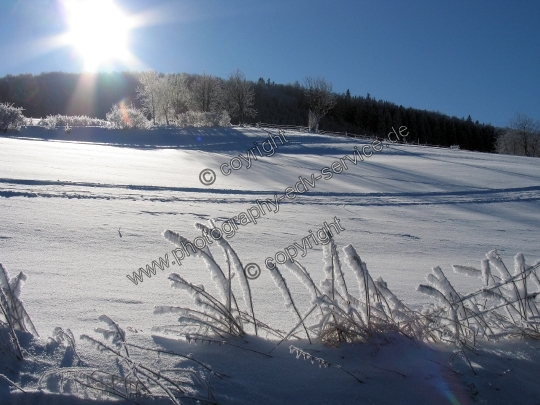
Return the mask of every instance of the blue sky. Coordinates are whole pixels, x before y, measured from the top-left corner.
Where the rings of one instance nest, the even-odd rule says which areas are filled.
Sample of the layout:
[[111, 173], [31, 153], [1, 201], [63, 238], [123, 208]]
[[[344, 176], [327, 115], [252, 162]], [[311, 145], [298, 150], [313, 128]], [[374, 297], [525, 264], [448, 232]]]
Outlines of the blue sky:
[[[517, 111], [540, 120], [540, 1], [472, 1], [338, 0], [330, 1], [308, 0], [188, 0], [115, 0], [117, 6], [140, 23], [129, 32], [128, 47], [133, 57], [129, 62], [109, 60], [99, 67], [103, 71], [152, 69], [162, 72], [208, 73], [224, 78], [239, 67], [249, 79], [268, 78], [277, 83], [302, 83], [307, 75], [322, 76], [331, 81], [336, 92], [344, 93], [348, 88], [353, 95], [367, 95], [410, 107], [436, 111], [500, 126], [506, 125]], [[84, 61], [73, 45], [59, 46], [51, 39], [69, 30], [63, 0], [0, 0], [0, 75], [57, 71], [78, 72], [84, 69]], [[103, 17], [88, 17], [91, 36], [103, 31]]]

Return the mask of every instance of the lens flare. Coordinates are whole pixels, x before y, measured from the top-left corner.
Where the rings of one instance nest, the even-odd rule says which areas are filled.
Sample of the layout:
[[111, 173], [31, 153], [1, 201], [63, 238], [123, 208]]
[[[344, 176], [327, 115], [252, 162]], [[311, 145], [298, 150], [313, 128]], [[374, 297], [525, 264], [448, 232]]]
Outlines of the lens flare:
[[130, 120], [129, 115], [126, 109], [125, 102], [123, 99], [119, 104], [119, 108], [121, 113], [123, 122], [124, 122], [126, 127], [129, 127], [130, 125]]

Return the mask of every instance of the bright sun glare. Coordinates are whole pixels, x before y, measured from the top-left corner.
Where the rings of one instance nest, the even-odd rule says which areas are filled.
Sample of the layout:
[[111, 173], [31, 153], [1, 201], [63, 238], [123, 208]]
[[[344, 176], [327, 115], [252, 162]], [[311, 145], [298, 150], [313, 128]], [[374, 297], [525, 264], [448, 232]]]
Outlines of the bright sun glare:
[[117, 60], [123, 61], [129, 59], [128, 38], [129, 32], [132, 27], [129, 17], [111, 0], [65, 0], [66, 13], [69, 30], [67, 34], [67, 40], [80, 54], [84, 61], [84, 71], [96, 71], [100, 65]]

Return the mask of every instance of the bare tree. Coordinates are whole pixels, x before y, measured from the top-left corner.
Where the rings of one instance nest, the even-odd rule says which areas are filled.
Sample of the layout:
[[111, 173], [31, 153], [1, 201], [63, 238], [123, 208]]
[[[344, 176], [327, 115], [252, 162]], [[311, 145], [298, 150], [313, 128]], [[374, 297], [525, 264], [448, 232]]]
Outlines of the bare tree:
[[499, 130], [497, 134], [496, 143], [495, 148], [498, 153], [505, 154], [517, 155], [520, 148], [519, 146], [517, 137], [514, 132], [509, 128], [504, 128]]
[[163, 124], [164, 122], [166, 126], [170, 126], [170, 120], [174, 115], [174, 111], [172, 93], [169, 87], [168, 79], [166, 76], [160, 78], [157, 85], [157, 103], [158, 107], [156, 112], [158, 124]]
[[223, 105], [224, 109], [228, 112], [231, 117], [239, 117], [239, 124], [243, 124], [245, 117], [256, 117], [257, 111], [253, 108], [255, 93], [250, 83], [246, 80], [243, 72], [238, 69], [237, 71], [231, 74], [224, 86]]
[[517, 113], [510, 122], [509, 127], [500, 132], [497, 138], [496, 148], [499, 153], [503, 153], [517, 155], [522, 155], [532, 157], [540, 157], [540, 122], [536, 121], [525, 115]]
[[167, 85], [167, 93], [170, 100], [173, 113], [175, 118], [180, 114], [188, 110], [189, 93], [187, 85], [187, 73], [181, 73], [179, 74], [170, 74], [166, 75]]
[[158, 84], [158, 109], [157, 114], [159, 123], [169, 126], [172, 120], [176, 120], [177, 115], [187, 110], [187, 87], [186, 83], [187, 79], [187, 74], [167, 74], [159, 79]]
[[189, 104], [192, 110], [202, 112], [217, 112], [221, 105], [223, 92], [221, 81], [219, 78], [203, 73], [203, 75], [196, 77], [192, 84], [190, 93]]
[[187, 75], [183, 73], [181, 74], [173, 74], [161, 75], [154, 71], [142, 72], [140, 80], [142, 87], [137, 88], [138, 97], [141, 101], [145, 114], [150, 115], [154, 125], [159, 124], [166, 124], [167, 126], [182, 112], [187, 111]]
[[332, 84], [321, 77], [312, 77], [308, 76], [305, 80], [305, 92], [309, 105], [309, 120], [308, 125], [310, 131], [318, 132], [318, 128], [320, 120], [327, 113], [337, 104], [337, 98], [332, 92]]
[[521, 147], [522, 151], [525, 156], [535, 156], [538, 148], [539, 135], [540, 129], [540, 123], [521, 113], [517, 113], [511, 121], [510, 123], [510, 127], [516, 134]]
[[137, 96], [140, 100], [145, 114], [151, 116], [154, 125], [156, 125], [156, 120], [158, 107], [159, 91], [159, 83], [160, 77], [158, 73], [152, 70], [152, 71], [143, 72], [139, 80], [142, 86], [137, 88]]

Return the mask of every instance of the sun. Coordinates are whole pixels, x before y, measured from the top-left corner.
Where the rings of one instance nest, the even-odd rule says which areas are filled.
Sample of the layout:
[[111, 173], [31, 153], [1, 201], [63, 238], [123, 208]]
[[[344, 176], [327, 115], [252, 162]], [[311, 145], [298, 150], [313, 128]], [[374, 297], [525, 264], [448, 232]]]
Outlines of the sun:
[[85, 71], [96, 71], [100, 66], [117, 61], [129, 60], [130, 54], [128, 46], [129, 33], [132, 27], [131, 19], [111, 0], [65, 0], [66, 19], [68, 24], [67, 41], [82, 57]]

